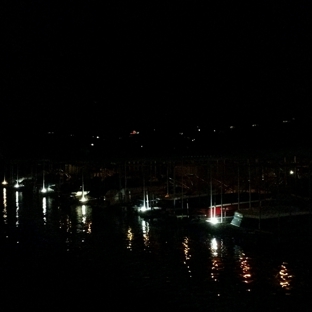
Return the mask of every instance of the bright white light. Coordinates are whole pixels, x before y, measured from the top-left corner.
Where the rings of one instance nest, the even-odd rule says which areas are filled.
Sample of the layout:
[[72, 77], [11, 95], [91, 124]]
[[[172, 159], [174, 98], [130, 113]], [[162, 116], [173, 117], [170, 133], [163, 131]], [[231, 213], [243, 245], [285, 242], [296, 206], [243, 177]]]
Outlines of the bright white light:
[[78, 197], [86, 195], [90, 192], [88, 191], [77, 191], [75, 194], [76, 197]]
[[46, 193], [47, 191], [47, 190], [44, 186], [41, 190], [41, 193]]
[[143, 206], [139, 209], [140, 212], [144, 212], [148, 209], [144, 206]]
[[83, 195], [80, 200], [81, 202], [85, 202], [89, 200]]
[[8, 184], [6, 180], [4, 179], [2, 183], [2, 185], [7, 185]]
[[293, 170], [290, 170], [290, 173], [291, 175], [295, 173], [294, 172]]
[[218, 218], [214, 217], [212, 217], [206, 221], [209, 222], [213, 224], [215, 224], [219, 223], [219, 222]]
[[15, 188], [19, 188], [20, 186], [18, 182], [18, 180], [14, 186]]

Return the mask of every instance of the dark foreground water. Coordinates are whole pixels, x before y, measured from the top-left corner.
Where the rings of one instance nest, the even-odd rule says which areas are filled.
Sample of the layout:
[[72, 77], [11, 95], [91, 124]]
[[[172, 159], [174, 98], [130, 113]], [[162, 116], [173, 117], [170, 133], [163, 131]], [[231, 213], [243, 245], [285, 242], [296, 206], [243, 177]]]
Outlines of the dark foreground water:
[[1, 307], [4, 312], [8, 309], [63, 310], [84, 310], [91, 309], [109, 311], [132, 309], [142, 311], [166, 309], [182, 310], [237, 311], [310, 311], [311, 288], [311, 246], [301, 238], [281, 245], [272, 243], [270, 239], [260, 241], [244, 236], [238, 235], [229, 225], [216, 228], [208, 224], [183, 225], [176, 223], [157, 221], [149, 222], [136, 216], [130, 216], [117, 211], [84, 205], [71, 205], [59, 203], [50, 196], [42, 197], [28, 193], [17, 192], [12, 189], [3, 189], [1, 202], [0, 243]]

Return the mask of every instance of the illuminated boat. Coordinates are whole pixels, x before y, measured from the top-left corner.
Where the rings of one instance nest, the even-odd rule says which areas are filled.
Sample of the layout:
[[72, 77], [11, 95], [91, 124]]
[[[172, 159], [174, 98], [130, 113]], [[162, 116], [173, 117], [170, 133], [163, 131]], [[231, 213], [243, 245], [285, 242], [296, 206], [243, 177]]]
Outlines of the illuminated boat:
[[71, 193], [71, 197], [72, 201], [76, 202], [85, 203], [97, 199], [89, 195], [90, 191], [86, 191], [85, 188], [84, 183], [84, 179], [82, 175], [82, 181], [81, 190], [74, 192]]
[[150, 200], [148, 196], [148, 192], [144, 191], [143, 192], [143, 200], [138, 200], [136, 204], [133, 207], [134, 212], [138, 214], [140, 216], [144, 218], [149, 218], [158, 217], [164, 213], [164, 209], [163, 209], [159, 206], [158, 205], [159, 201], [158, 197], [157, 199]]

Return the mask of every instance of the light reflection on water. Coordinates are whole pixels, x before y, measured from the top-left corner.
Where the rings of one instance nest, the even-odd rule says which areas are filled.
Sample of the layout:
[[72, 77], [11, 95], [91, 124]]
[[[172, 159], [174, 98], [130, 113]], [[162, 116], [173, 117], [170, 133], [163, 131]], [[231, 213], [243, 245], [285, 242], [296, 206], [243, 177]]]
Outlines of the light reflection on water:
[[[216, 296], [226, 295], [227, 291], [232, 292], [254, 293], [256, 287], [262, 288], [269, 293], [280, 290], [290, 293], [297, 287], [294, 281], [294, 276], [305, 283], [302, 288], [310, 286], [304, 277], [305, 272], [311, 269], [308, 265], [305, 270], [298, 271], [298, 266], [293, 265], [298, 258], [289, 258], [285, 263], [284, 258], [275, 251], [264, 254], [256, 253], [246, 249], [238, 243], [222, 235], [214, 236], [210, 233], [208, 227], [203, 230], [199, 227], [191, 230], [187, 227], [151, 222], [138, 217], [131, 217], [119, 216], [96, 210], [90, 205], [78, 205], [59, 207], [50, 196], [41, 197], [37, 201], [37, 206], [29, 199], [28, 203], [21, 192], [4, 189], [2, 193], [3, 198], [1, 202], [3, 211], [1, 223], [4, 229], [0, 235], [11, 235], [18, 238], [12, 240], [14, 244], [30, 229], [36, 231], [34, 236], [29, 236], [29, 240], [36, 240], [40, 235], [44, 238], [36, 245], [39, 250], [43, 246], [52, 254], [56, 244], [49, 245], [52, 240], [56, 241], [61, 250], [71, 259], [71, 266], [75, 267], [75, 263], [84, 260], [86, 264], [84, 272], [87, 276], [90, 268], [100, 266], [102, 262], [106, 261], [101, 269], [116, 272], [123, 266], [125, 276], [131, 276], [132, 286], [142, 289], [147, 285], [161, 289], [165, 284], [172, 293], [196, 288], [197, 293], [212, 293]], [[95, 260], [98, 254], [102, 255], [98, 264]], [[18, 247], [22, 246], [24, 240], [21, 239]], [[114, 249], [114, 253], [109, 252]]]
[[17, 228], [19, 225], [19, 196], [20, 198], [19, 193], [17, 190], [15, 193], [15, 198], [16, 214], [16, 222], [15, 224]]
[[127, 232], [127, 243], [128, 241], [127, 250], [128, 248], [131, 252], [132, 250], [132, 242], [134, 238], [134, 235], [131, 227], [129, 225]]
[[222, 259], [223, 255], [223, 250], [224, 248], [222, 239], [218, 241], [215, 237], [213, 237], [210, 242], [211, 263], [211, 279], [216, 282], [220, 280], [219, 279], [221, 273], [224, 268], [223, 267], [223, 263]]
[[46, 220], [46, 215], [47, 201], [45, 195], [42, 199], [42, 205], [43, 217], [43, 221], [44, 225], [46, 225], [47, 219]]
[[7, 224], [7, 191], [5, 187], [3, 189], [3, 216], [4, 224]]
[[183, 245], [184, 259], [184, 264], [186, 265], [189, 276], [190, 277], [192, 277], [192, 272], [190, 266], [190, 262], [191, 256], [189, 244], [189, 239], [188, 237], [184, 237], [182, 244]]
[[82, 233], [91, 234], [92, 232], [92, 217], [91, 219], [92, 212], [91, 214], [92, 209], [90, 206], [86, 205], [80, 205], [82, 206], [77, 206], [75, 210], [76, 214], [77, 221], [77, 225], [76, 232], [78, 233]]
[[250, 285], [253, 281], [253, 273], [251, 262], [251, 258], [245, 254], [245, 253], [241, 247], [236, 245], [235, 248], [234, 246], [237, 262], [237, 263], [239, 267], [238, 271], [241, 282], [242, 282], [247, 285], [246, 291], [251, 291], [251, 287]]
[[281, 287], [283, 289], [287, 291], [291, 290], [292, 289], [293, 279], [294, 277], [291, 271], [287, 262], [284, 262], [280, 265], [279, 270], [277, 277], [279, 284]]
[[149, 250], [150, 244], [150, 238], [149, 231], [150, 233], [149, 223], [145, 220], [142, 217], [141, 222], [143, 236], [144, 250]]

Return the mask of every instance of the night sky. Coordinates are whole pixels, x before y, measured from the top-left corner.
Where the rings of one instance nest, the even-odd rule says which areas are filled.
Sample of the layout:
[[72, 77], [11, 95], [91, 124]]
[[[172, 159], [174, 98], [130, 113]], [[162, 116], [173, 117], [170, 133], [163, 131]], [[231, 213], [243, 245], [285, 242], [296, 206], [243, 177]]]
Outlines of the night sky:
[[170, 124], [173, 128], [178, 123], [201, 123], [210, 124], [269, 121], [273, 118], [307, 117], [311, 94], [311, 21], [305, 1], [297, 1], [292, 4], [254, 4], [243, 5], [218, 1], [213, 4], [205, 4], [201, 1], [185, 1], [178, 4], [120, 1], [30, 1], [2, 1], [0, 13], [2, 41], [1, 76], [1, 118], [8, 131], [50, 129], [87, 129], [96, 130], [117, 129], [121, 127], [138, 128], [147, 125], [161, 126]]

